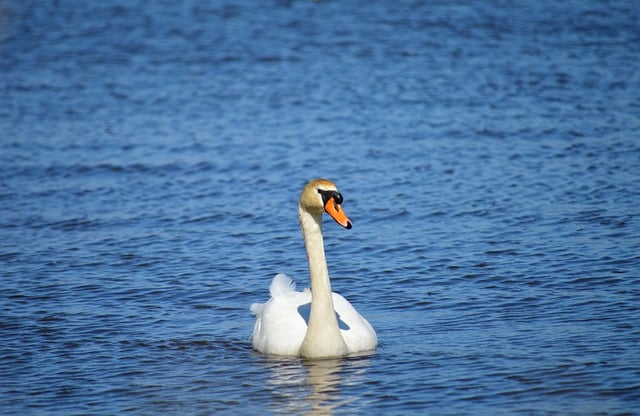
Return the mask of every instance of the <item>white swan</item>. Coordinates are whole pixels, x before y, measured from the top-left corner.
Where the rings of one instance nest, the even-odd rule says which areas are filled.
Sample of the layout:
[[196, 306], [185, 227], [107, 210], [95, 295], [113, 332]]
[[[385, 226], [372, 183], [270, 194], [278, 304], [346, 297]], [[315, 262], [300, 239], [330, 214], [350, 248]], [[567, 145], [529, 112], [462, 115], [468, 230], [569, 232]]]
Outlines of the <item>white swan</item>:
[[343, 296], [332, 292], [325, 255], [322, 233], [322, 215], [325, 211], [339, 224], [348, 229], [352, 228], [352, 223], [341, 208], [342, 196], [332, 182], [322, 179], [317, 179], [308, 183], [301, 193], [299, 205], [299, 219], [307, 253], [311, 284], [311, 290], [307, 289], [301, 292], [297, 292], [291, 279], [281, 273], [275, 276], [270, 286], [271, 299], [267, 303], [251, 305], [251, 310], [256, 316], [252, 339], [253, 349], [266, 354], [320, 358], [339, 357], [355, 353], [374, 350], [377, 345], [377, 337], [373, 328]]

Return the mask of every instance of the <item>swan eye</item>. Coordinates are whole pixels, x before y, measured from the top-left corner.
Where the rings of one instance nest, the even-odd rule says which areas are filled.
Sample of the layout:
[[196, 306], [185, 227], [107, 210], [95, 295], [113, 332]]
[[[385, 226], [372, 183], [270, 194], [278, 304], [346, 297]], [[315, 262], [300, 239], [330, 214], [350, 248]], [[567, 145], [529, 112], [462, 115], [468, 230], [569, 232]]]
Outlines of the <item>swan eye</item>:
[[343, 198], [340, 192], [333, 190], [323, 190], [319, 189], [318, 192], [322, 197], [323, 203], [324, 206], [332, 197], [334, 199], [334, 203], [337, 204], [342, 204], [343, 200]]

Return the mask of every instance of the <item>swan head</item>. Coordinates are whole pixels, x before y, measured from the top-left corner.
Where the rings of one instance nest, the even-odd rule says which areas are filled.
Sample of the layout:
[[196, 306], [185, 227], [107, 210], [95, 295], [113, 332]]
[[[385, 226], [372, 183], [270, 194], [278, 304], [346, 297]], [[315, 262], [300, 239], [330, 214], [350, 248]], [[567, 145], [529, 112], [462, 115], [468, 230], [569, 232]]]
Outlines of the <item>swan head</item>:
[[337, 189], [336, 185], [331, 181], [324, 179], [316, 179], [309, 182], [302, 191], [300, 198], [300, 207], [311, 214], [320, 216], [325, 212], [335, 220], [341, 226], [348, 229], [352, 228], [352, 223], [343, 210], [341, 206], [343, 199], [342, 195]]

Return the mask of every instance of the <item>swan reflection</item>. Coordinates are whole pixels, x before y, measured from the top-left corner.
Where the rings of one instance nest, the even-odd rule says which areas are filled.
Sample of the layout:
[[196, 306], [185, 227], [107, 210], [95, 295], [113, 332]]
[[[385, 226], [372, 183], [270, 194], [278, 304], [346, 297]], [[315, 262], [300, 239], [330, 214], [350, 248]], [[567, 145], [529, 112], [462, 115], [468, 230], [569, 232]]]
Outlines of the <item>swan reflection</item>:
[[332, 415], [336, 409], [349, 405], [354, 405], [359, 400], [357, 385], [366, 380], [365, 373], [370, 366], [368, 357], [354, 357], [318, 360], [307, 360], [296, 358], [281, 358], [265, 357], [265, 365], [272, 371], [266, 385], [271, 391], [273, 398], [270, 409], [272, 413], [281, 414]]

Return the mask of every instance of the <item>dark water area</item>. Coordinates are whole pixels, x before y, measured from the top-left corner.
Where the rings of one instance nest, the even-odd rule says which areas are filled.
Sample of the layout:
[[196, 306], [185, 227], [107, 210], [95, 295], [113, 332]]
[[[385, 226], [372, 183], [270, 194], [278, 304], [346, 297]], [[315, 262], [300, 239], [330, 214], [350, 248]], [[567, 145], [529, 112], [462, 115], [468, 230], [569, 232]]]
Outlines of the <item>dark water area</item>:
[[[636, 1], [445, 2], [229, 1], [210, 2], [74, 1], [41, 2], [0, 0], [0, 401], [3, 415], [142, 414], [638, 414], [640, 402], [640, 8]], [[354, 226], [349, 232], [326, 220], [324, 234], [333, 288], [349, 299], [376, 329], [381, 344], [373, 355], [315, 362], [262, 356], [252, 351], [250, 303], [266, 301], [271, 278], [280, 271], [294, 277], [300, 289], [309, 284], [306, 258], [297, 220], [297, 197], [306, 181], [325, 176], [337, 182]]]

